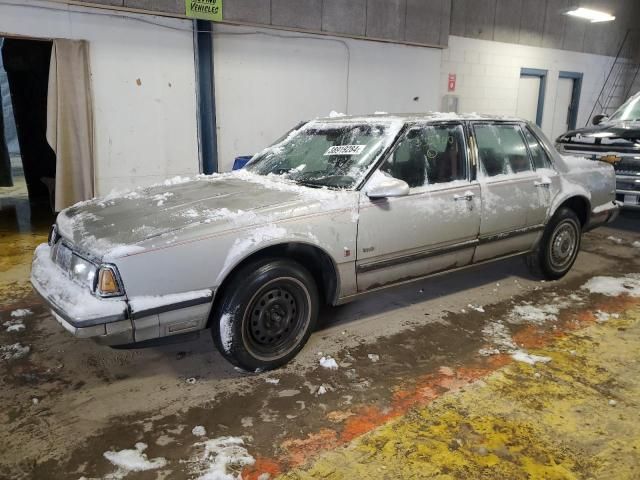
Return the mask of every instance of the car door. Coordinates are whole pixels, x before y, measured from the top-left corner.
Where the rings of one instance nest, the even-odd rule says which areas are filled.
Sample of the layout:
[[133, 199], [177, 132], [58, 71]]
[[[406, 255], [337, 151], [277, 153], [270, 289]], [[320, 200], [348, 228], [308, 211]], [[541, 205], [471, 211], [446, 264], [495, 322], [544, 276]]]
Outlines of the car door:
[[502, 122], [472, 122], [473, 138], [478, 158], [478, 175], [482, 196], [482, 207], [479, 244], [474, 257], [474, 262], [525, 251], [531, 249], [543, 228], [544, 216], [540, 198], [541, 179], [534, 169], [524, 135], [519, 124]]
[[[531, 127], [523, 125], [522, 129], [532, 161], [537, 178], [535, 184], [538, 193], [539, 207], [536, 211], [531, 211], [531, 222], [534, 224], [541, 224], [546, 222], [551, 212], [549, 211], [554, 199], [560, 192], [560, 178], [551, 161], [548, 153], [544, 147], [542, 142]], [[541, 135], [540, 131], [537, 135]]]
[[472, 180], [464, 125], [460, 122], [435, 124], [416, 124], [411, 126], [374, 175], [388, 175], [407, 182], [410, 188], [408, 196], [370, 199], [366, 193], [366, 186], [361, 190], [357, 246], [356, 268], [358, 291], [366, 291], [381, 286], [465, 265], [471, 262], [480, 226], [480, 188], [476, 179]]

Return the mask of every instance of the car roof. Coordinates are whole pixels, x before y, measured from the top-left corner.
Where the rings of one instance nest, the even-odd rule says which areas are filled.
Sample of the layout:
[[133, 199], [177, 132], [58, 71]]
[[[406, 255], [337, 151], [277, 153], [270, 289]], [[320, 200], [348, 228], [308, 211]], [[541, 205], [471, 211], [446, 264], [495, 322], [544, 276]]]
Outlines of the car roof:
[[499, 121], [512, 122], [516, 121], [521, 122], [525, 122], [526, 120], [510, 116], [488, 115], [473, 113], [454, 113], [434, 112], [412, 113], [394, 113], [378, 112], [373, 114], [359, 115], [351, 115], [337, 114], [334, 112], [328, 117], [322, 117], [314, 119], [313, 121], [341, 123], [345, 121], [359, 123], [357, 122], [369, 123], [373, 121], [385, 120], [394, 121], [392, 120], [401, 121], [404, 123], [422, 121], [437, 121], [458, 120], [462, 121], [473, 120]]

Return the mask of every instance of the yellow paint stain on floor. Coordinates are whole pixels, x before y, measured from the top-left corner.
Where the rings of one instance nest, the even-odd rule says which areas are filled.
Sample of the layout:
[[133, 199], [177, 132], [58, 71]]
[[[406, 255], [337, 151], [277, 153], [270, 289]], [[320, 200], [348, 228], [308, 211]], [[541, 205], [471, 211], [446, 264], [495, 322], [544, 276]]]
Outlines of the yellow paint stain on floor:
[[0, 244], [2, 247], [2, 254], [0, 257], [0, 298], [11, 303], [22, 299], [31, 293], [31, 287], [29, 281], [30, 269], [33, 253], [38, 244], [42, 243], [47, 241], [47, 233], [41, 232], [37, 233], [0, 233]]
[[13, 187], [4, 187], [0, 193], [0, 297], [2, 304], [10, 307], [12, 303], [20, 302], [33, 293], [29, 280], [32, 259], [35, 248], [41, 243], [46, 242], [50, 226], [55, 220], [55, 216], [51, 211], [48, 204], [30, 205], [26, 183], [24, 177], [14, 172]]
[[416, 479], [420, 478], [455, 479], [617, 479], [640, 479], [640, 423], [638, 419], [640, 399], [640, 307], [636, 306], [615, 319], [573, 333], [531, 353], [551, 357], [551, 362], [533, 366], [517, 361], [460, 392], [445, 395], [428, 406], [416, 410], [353, 441], [347, 446], [324, 454], [305, 468], [292, 471], [280, 477], [286, 479], [326, 478], [331, 479]]

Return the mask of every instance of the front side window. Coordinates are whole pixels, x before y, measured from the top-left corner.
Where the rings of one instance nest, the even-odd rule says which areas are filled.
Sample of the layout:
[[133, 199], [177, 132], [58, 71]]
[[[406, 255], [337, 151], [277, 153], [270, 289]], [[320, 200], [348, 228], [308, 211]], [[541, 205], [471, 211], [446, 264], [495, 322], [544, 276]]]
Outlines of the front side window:
[[485, 176], [491, 177], [501, 175], [507, 175], [528, 172], [532, 169], [527, 149], [519, 126], [506, 124], [482, 124], [474, 126], [476, 141], [482, 172]]
[[524, 135], [530, 151], [532, 156], [533, 162], [536, 169], [551, 168], [551, 163], [544, 149], [540, 143], [535, 137], [529, 130], [528, 128], [523, 128]]
[[433, 184], [444, 183], [467, 178], [464, 133], [461, 125], [431, 125], [427, 126], [411, 128], [392, 155], [381, 168], [382, 171], [394, 177], [405, 181], [411, 188], [415, 188]]
[[294, 130], [283, 140], [257, 154], [246, 167], [249, 171], [261, 175], [278, 175], [304, 185], [348, 189], [355, 187], [364, 177], [368, 169], [392, 142], [402, 127], [402, 122], [391, 120], [373, 123], [341, 121], [313, 121], [306, 124], [298, 130]]

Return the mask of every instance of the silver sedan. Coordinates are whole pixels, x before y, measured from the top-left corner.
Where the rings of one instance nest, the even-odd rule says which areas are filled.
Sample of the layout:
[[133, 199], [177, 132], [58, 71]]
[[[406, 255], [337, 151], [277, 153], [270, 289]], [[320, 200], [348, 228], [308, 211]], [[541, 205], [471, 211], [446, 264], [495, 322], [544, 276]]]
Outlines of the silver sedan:
[[530, 267], [542, 278], [555, 279], [567, 274], [579, 253], [581, 233], [613, 219], [619, 210], [614, 201], [615, 177], [611, 165], [560, 155], [535, 125], [516, 119], [435, 114], [327, 118], [308, 122], [254, 157], [243, 171], [186, 179], [176, 178], [159, 185], [77, 204], [59, 213], [48, 243], [39, 246], [34, 255], [31, 283], [49, 305], [56, 319], [72, 334], [114, 346], [142, 346], [209, 328], [222, 355], [234, 364], [246, 370], [271, 369], [286, 363], [303, 347], [316, 325], [320, 304], [338, 305], [385, 287], [514, 255], [524, 255]]

